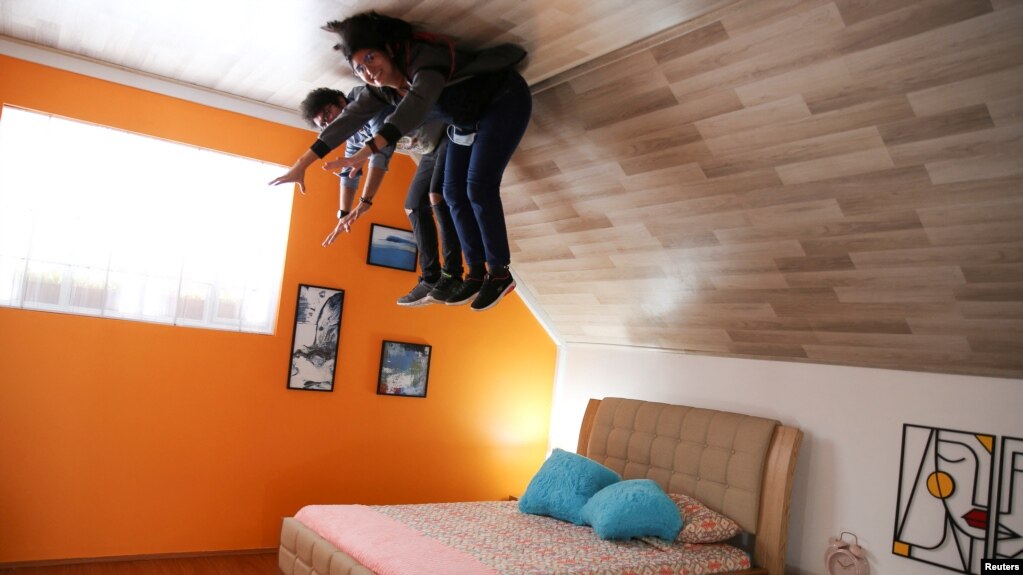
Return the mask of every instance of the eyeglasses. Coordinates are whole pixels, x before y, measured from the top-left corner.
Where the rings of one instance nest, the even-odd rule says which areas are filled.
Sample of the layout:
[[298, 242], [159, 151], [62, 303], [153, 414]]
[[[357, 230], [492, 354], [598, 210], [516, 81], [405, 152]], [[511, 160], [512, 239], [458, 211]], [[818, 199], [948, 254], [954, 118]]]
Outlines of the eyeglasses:
[[321, 130], [325, 129], [339, 114], [340, 110], [339, 106], [333, 104], [329, 104], [318, 114], [313, 119], [313, 123]]
[[372, 65], [375, 61], [376, 54], [375, 51], [369, 50], [363, 57], [361, 62], [351, 62], [354, 71], [357, 75], [362, 76], [367, 72], [365, 65]]

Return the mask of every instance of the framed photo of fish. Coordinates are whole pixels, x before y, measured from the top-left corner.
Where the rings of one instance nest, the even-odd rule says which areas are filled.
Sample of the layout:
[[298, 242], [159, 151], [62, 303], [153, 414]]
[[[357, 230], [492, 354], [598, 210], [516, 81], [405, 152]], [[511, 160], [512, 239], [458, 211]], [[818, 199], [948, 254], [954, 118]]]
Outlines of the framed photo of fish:
[[335, 370], [339, 345], [339, 332], [344, 300], [344, 291], [340, 289], [300, 284], [298, 290], [291, 358], [287, 387], [291, 389], [329, 392], [333, 390]]
[[418, 258], [418, 248], [412, 231], [372, 223], [367, 263], [373, 265], [413, 272], [415, 271]]

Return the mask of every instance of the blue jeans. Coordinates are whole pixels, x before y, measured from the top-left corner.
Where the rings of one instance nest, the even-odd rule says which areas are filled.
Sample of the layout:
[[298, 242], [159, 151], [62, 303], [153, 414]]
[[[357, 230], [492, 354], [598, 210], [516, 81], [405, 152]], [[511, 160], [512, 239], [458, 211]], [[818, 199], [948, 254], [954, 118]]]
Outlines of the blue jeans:
[[475, 140], [470, 146], [464, 146], [449, 142], [445, 167], [444, 194], [458, 233], [466, 264], [477, 268], [485, 261], [491, 271], [510, 264], [510, 251], [500, 191], [500, 186], [504, 171], [526, 130], [532, 112], [532, 99], [527, 85], [521, 75], [513, 71], [480, 118]]

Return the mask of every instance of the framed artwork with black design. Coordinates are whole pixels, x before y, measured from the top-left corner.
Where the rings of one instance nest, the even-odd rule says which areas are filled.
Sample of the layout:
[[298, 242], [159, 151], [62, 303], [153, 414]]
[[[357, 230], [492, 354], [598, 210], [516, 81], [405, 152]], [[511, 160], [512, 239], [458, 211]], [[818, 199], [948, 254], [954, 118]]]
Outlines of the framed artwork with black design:
[[340, 289], [300, 284], [298, 290], [290, 367], [287, 387], [291, 389], [332, 392], [339, 345], [339, 335], [344, 299], [344, 291]]

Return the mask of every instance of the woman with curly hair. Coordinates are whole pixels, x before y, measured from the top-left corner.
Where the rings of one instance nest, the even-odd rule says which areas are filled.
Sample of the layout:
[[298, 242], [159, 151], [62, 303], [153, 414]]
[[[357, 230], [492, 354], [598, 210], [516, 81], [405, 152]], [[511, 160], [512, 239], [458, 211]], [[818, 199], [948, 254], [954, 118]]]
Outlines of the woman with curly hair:
[[[335, 46], [367, 86], [320, 135], [310, 149], [299, 158], [286, 174], [274, 180], [270, 184], [295, 183], [304, 190], [304, 173], [309, 166], [339, 146], [383, 108], [392, 104], [395, 109], [357, 155], [329, 162], [323, 167], [334, 170], [359, 164], [376, 151], [395, 144], [399, 138], [429, 119], [440, 119], [450, 124], [443, 190], [453, 218], [469, 271], [460, 289], [444, 302], [451, 306], [472, 302], [473, 310], [488, 310], [516, 287], [509, 270], [510, 252], [500, 192], [501, 178], [526, 129], [533, 106], [528, 86], [515, 68], [525, 57], [525, 50], [513, 43], [475, 52], [461, 50], [442, 37], [417, 32], [410, 23], [371, 11], [327, 24], [326, 29], [339, 35], [341, 41]], [[370, 202], [362, 201], [348, 217], [351, 223], [370, 207]]]

